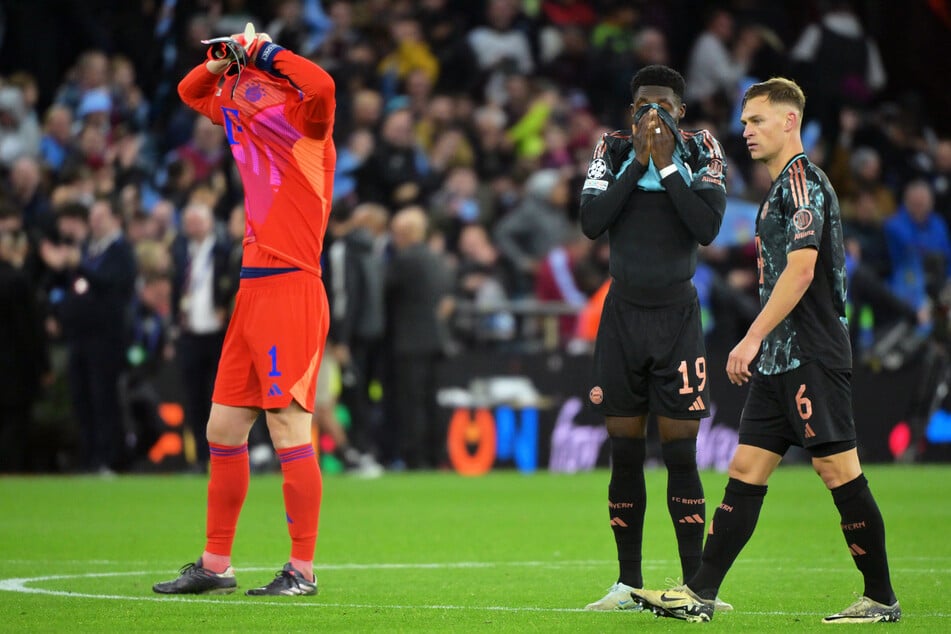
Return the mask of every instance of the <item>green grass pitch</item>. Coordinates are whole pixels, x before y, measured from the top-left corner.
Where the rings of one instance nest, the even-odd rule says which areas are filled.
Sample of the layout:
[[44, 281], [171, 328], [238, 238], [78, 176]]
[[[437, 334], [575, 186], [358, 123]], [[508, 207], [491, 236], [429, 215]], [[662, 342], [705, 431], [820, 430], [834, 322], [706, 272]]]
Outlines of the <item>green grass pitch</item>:
[[[180, 565], [196, 558], [203, 547], [205, 479], [199, 476], [49, 477], [0, 479], [0, 630], [5, 632], [310, 631], [356, 632], [477, 631], [597, 632], [709, 630], [735, 632], [827, 631], [820, 618], [848, 605], [863, 588], [838, 527], [838, 515], [819, 478], [807, 467], [788, 465], [774, 474], [757, 531], [721, 588], [721, 596], [737, 609], [701, 626], [640, 613], [590, 613], [580, 610], [615, 581], [617, 572], [606, 507], [607, 471], [571, 475], [500, 473], [472, 479], [444, 473], [386, 475], [378, 481], [326, 476], [317, 555], [320, 592], [316, 597], [278, 599], [246, 597], [242, 590], [268, 581], [289, 556], [279, 475], [254, 476], [233, 552], [240, 592], [214, 597], [159, 597], [151, 592], [151, 583], [174, 577]], [[904, 610], [903, 623], [878, 628], [951, 633], [951, 466], [874, 466], [866, 471], [886, 521], [893, 580]], [[648, 471], [649, 502], [645, 530], [645, 583], [664, 588], [667, 578], [680, 575], [673, 532], [664, 502], [665, 471]], [[722, 496], [726, 475], [707, 471], [703, 475], [710, 513]]]

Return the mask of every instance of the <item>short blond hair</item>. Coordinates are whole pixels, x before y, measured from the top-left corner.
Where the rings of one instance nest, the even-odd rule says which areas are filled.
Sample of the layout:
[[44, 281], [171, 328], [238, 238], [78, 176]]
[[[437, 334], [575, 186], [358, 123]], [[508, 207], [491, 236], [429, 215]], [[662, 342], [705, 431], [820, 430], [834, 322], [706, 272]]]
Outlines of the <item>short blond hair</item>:
[[769, 103], [784, 103], [794, 106], [801, 115], [804, 111], [806, 97], [801, 88], [795, 81], [782, 77], [774, 77], [766, 81], [752, 85], [745, 92], [742, 103], [744, 108], [749, 100], [760, 97], [765, 97]]

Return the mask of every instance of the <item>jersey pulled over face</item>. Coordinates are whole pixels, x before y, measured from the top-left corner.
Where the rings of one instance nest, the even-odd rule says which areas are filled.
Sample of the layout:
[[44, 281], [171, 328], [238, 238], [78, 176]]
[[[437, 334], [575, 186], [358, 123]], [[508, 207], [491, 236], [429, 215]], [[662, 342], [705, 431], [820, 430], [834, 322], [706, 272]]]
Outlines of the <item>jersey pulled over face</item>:
[[634, 99], [631, 108], [632, 117], [645, 105], [656, 104], [665, 110], [671, 115], [675, 122], [679, 122], [683, 115], [685, 110], [681, 100], [675, 93], [673, 89], [667, 86], [640, 86], [634, 95]]
[[[319, 274], [319, 260], [332, 200], [332, 185], [336, 154], [331, 135], [333, 124], [333, 84], [320, 68], [301, 58], [284, 51], [281, 68], [291, 79], [276, 77], [253, 67], [246, 68], [239, 76], [225, 76], [209, 87], [211, 95], [189, 99], [192, 84], [209, 81], [199, 72], [184, 79], [180, 91], [188, 104], [224, 128], [230, 148], [240, 173], [245, 195], [246, 229], [243, 266], [251, 268], [296, 267]], [[319, 128], [315, 124], [315, 111], [327, 113]], [[298, 85], [319, 89], [305, 93]]]
[[818, 360], [831, 369], [850, 369], [852, 363], [847, 321], [845, 316], [846, 276], [841, 218], [837, 196], [823, 171], [812, 164], [804, 154], [798, 154], [789, 161], [773, 184], [758, 213], [755, 239], [758, 257], [760, 301], [765, 305], [787, 263], [787, 253], [798, 249], [813, 248], [819, 251], [813, 281], [795, 308], [764, 339], [758, 365], [762, 374], [778, 374], [798, 367], [807, 361]]

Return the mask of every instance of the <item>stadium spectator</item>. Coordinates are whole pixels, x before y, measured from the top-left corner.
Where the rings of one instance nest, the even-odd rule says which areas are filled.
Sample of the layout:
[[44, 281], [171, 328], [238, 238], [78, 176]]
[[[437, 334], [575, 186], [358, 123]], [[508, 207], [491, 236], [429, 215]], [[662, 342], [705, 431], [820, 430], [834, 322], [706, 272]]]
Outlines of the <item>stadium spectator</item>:
[[896, 197], [891, 189], [882, 180], [882, 165], [880, 155], [875, 149], [868, 147], [859, 147], [850, 153], [848, 161], [849, 167], [848, 176], [838, 181], [843, 183], [844, 196], [843, 214], [844, 218], [851, 218], [855, 215], [851, 205], [851, 196], [863, 192], [873, 196], [874, 202], [875, 219], [880, 223], [892, 216], [897, 207]]
[[454, 8], [446, 5], [454, 4], [447, 0], [424, 0], [418, 3], [416, 13], [440, 70], [434, 89], [440, 93], [451, 94], [469, 93], [477, 77], [475, 56], [467, 41], [466, 20], [460, 13], [458, 6]]
[[74, 172], [87, 172], [83, 175], [93, 179], [102, 173], [102, 168], [106, 167], [109, 159], [111, 145], [107, 132], [98, 126], [84, 126], [77, 136], [77, 152], [69, 157], [62, 170], [62, 174], [70, 174]]
[[450, 170], [441, 187], [432, 194], [429, 214], [434, 228], [441, 232], [445, 238], [447, 251], [456, 252], [460, 234], [467, 226], [478, 223], [487, 224], [491, 221], [491, 205], [480, 185], [477, 174], [472, 167], [460, 166]]
[[177, 148], [165, 158], [166, 166], [179, 162], [185, 162], [190, 167], [189, 171], [195, 183], [207, 183], [214, 172], [224, 164], [226, 154], [224, 142], [225, 136], [222, 126], [216, 125], [204, 117], [196, 117], [191, 138], [187, 143]]
[[184, 567], [177, 579], [153, 585], [154, 592], [165, 594], [228, 593], [238, 586], [231, 565], [231, 552], [238, 520], [248, 490], [250, 474], [248, 435], [263, 410], [272, 444], [281, 463], [285, 511], [291, 544], [289, 561], [269, 584], [246, 591], [253, 596], [315, 595], [318, 588], [313, 567], [322, 492], [321, 474], [311, 437], [316, 372], [324, 349], [329, 318], [319, 261], [330, 209], [335, 153], [332, 139], [335, 88], [332, 78], [316, 64], [248, 30], [211, 46], [207, 60], [193, 68], [177, 87], [184, 104], [224, 127], [245, 190], [246, 222], [240, 286], [219, 363], [206, 433], [211, 453], [205, 549], [197, 561]]
[[24, 268], [28, 255], [29, 245], [21, 214], [9, 203], [0, 202], [0, 347], [4, 352], [0, 357], [0, 472], [4, 473], [25, 471], [31, 468], [33, 421], [33, 406], [41, 396], [41, 389], [50, 372], [50, 363], [41, 310], [38, 304], [36, 282]]
[[[129, 447], [132, 454], [129, 458], [133, 467], [146, 458], [148, 451], [160, 437], [165, 426], [158, 412], [162, 399], [159, 391], [159, 375], [167, 360], [169, 341], [171, 286], [168, 272], [139, 259], [140, 276], [136, 284], [136, 292], [130, 306], [128, 347], [125, 354], [126, 365], [119, 377], [119, 390], [124, 429]], [[161, 245], [153, 243], [150, 249], [155, 249], [154, 253], [160, 253]]]
[[77, 119], [81, 118], [78, 111], [84, 97], [91, 92], [104, 90], [108, 87], [109, 67], [109, 61], [107, 55], [101, 50], [90, 50], [82, 53], [77, 60], [75, 64], [68, 72], [66, 81], [59, 89], [54, 99], [54, 103], [62, 104], [70, 108], [75, 115]]
[[569, 198], [567, 180], [556, 170], [549, 169], [536, 172], [525, 182], [523, 189], [524, 193], [521, 203], [496, 223], [493, 237], [507, 266], [511, 266], [516, 273], [512, 294], [516, 296], [531, 294], [534, 284], [534, 279], [544, 257], [564, 240], [570, 231], [566, 208]]
[[385, 272], [380, 240], [389, 220], [389, 213], [385, 208], [374, 203], [363, 203], [353, 210], [349, 219], [334, 223], [333, 240], [327, 251], [325, 272], [330, 310], [330, 327], [328, 335], [328, 355], [333, 357], [342, 379], [340, 399], [349, 411], [351, 424], [349, 438], [355, 451], [378, 450], [376, 435], [370, 431], [375, 419], [368, 389], [371, 379], [378, 375], [378, 366], [385, 326], [384, 290]]
[[636, 4], [625, 2], [611, 2], [590, 34], [591, 46], [590, 82], [588, 96], [597, 117], [601, 121], [615, 121], [621, 118], [625, 109], [620, 105], [624, 103], [629, 86], [628, 80], [632, 72], [636, 72], [634, 53], [637, 47], [636, 35], [639, 31], [640, 8]]
[[[752, 159], [764, 162], [777, 184], [761, 206], [769, 209], [758, 224], [761, 310], [744, 337], [730, 352], [726, 369], [731, 383], [739, 386], [751, 381], [739, 428], [739, 444], [730, 464], [725, 496], [715, 512], [699, 569], [684, 577], [685, 583], [667, 591], [633, 589], [631, 594], [643, 606], [660, 615], [698, 622], [710, 621], [715, 615], [715, 601], [723, 580], [754, 531], [770, 478], [791, 445], [801, 446], [811, 454], [814, 469], [829, 490], [840, 515], [840, 526], [855, 564], [865, 579], [863, 595], [843, 611], [824, 618], [823, 623], [870, 623], [899, 621], [902, 613], [891, 584], [885, 544], [884, 522], [859, 463], [851, 399], [851, 351], [845, 324], [846, 269], [837, 198], [824, 173], [814, 167], [804, 153], [800, 134], [805, 98], [799, 86], [788, 79], [775, 78], [748, 88], [742, 102], [742, 123]], [[756, 375], [750, 366], [759, 354]]]
[[148, 212], [152, 221], [151, 229], [152, 233], [149, 237], [162, 243], [168, 247], [175, 238], [177, 227], [176, 212], [175, 208], [171, 202], [165, 199], [160, 198], [155, 201]]
[[[550, 250], [542, 260], [535, 275], [534, 290], [534, 297], [542, 301], [563, 303], [576, 308], [579, 312], [586, 306], [589, 294], [594, 290], [586, 288], [581, 277], [585, 260], [589, 257], [594, 244], [578, 228], [565, 235], [561, 243]], [[578, 315], [564, 315], [559, 318], [558, 330], [561, 344], [568, 341], [576, 334]]]
[[516, 167], [523, 173], [534, 171], [540, 164], [540, 159], [545, 150], [544, 135], [561, 104], [561, 100], [554, 87], [545, 82], [534, 81], [528, 75], [512, 74], [505, 78], [504, 87], [507, 96], [504, 105], [509, 125], [506, 131], [506, 137], [512, 144], [517, 161]]
[[318, 63], [340, 82], [345, 78], [342, 72], [349, 64], [348, 55], [364, 37], [355, 26], [353, 18], [353, 3], [348, 0], [331, 0], [327, 5], [327, 14], [330, 19], [330, 27], [319, 44], [317, 49], [312, 55]]
[[401, 93], [407, 79], [416, 71], [422, 71], [424, 78], [433, 86], [439, 74], [438, 62], [422, 34], [419, 22], [411, 14], [401, 14], [394, 17], [388, 29], [391, 41], [391, 49], [380, 61], [378, 67], [384, 97], [388, 98]]
[[186, 427], [191, 431], [195, 442], [195, 469], [206, 473], [210, 457], [206, 426], [210, 412], [218, 361], [221, 352], [231, 307], [238, 282], [229, 266], [231, 246], [227, 238], [217, 232], [211, 208], [206, 203], [192, 202], [182, 211], [182, 230], [172, 243], [170, 249], [174, 269], [171, 292], [171, 317], [174, 327], [177, 365], [180, 369]]
[[429, 169], [425, 155], [417, 145], [414, 133], [412, 116], [408, 108], [399, 107], [384, 115], [379, 141], [373, 152], [357, 172], [359, 201], [364, 202], [375, 202], [388, 207], [404, 206], [422, 200], [428, 186], [427, 176]]
[[364, 163], [373, 153], [375, 145], [375, 138], [370, 130], [363, 128], [356, 128], [347, 138], [347, 142], [338, 150], [337, 167], [334, 176], [334, 186], [333, 197], [335, 205], [339, 203], [351, 207], [357, 203], [357, 174]]
[[507, 116], [500, 106], [492, 105], [483, 105], [476, 110], [470, 123], [472, 130], [470, 135], [474, 140], [476, 158], [474, 166], [480, 178], [485, 181], [491, 181], [498, 177], [510, 177], [515, 163], [514, 148], [505, 133], [507, 122]]
[[69, 353], [69, 385], [74, 409], [80, 425], [82, 444], [82, 468], [88, 471], [109, 474], [126, 459], [117, 381], [125, 364], [128, 307], [132, 301], [137, 268], [134, 254], [122, 231], [121, 221], [111, 203], [103, 198], [90, 205], [88, 218], [89, 238], [83, 245], [45, 245], [43, 256], [49, 268], [67, 273], [68, 281], [63, 299], [57, 308], [57, 316]]
[[669, 64], [669, 52], [667, 42], [667, 38], [663, 31], [654, 27], [646, 26], [639, 30], [635, 39], [634, 48], [634, 54], [637, 65], [639, 67], [655, 64]]
[[[851, 211], [849, 217], [845, 217], [843, 210], [843, 230], [846, 248], [876, 275], [883, 280], [887, 278], [891, 269], [891, 264], [882, 219], [875, 193], [867, 190], [859, 190], [847, 204]], [[841, 208], [847, 208], [844, 201]]]
[[47, 232], [53, 222], [51, 206], [48, 194], [43, 185], [43, 175], [40, 163], [35, 158], [24, 156], [13, 162], [9, 174], [9, 186], [10, 200], [21, 210], [24, 227], [27, 231], [36, 232]]
[[113, 119], [134, 131], [144, 131], [148, 123], [149, 113], [149, 105], [141, 89], [136, 82], [136, 70], [132, 61], [126, 57], [119, 55], [113, 57], [111, 61], [111, 79], [110, 88]]
[[407, 207], [396, 213], [390, 226], [394, 253], [386, 272], [385, 297], [388, 319], [386, 340], [391, 347], [390, 351], [393, 409], [397, 420], [390, 422], [389, 432], [397, 434], [384, 449], [383, 458], [392, 465], [401, 463], [412, 469], [433, 469], [445, 463], [444, 430], [438, 419], [436, 405], [436, 364], [444, 348], [445, 340], [444, 320], [449, 316], [447, 299], [451, 291], [451, 281], [440, 258], [427, 243], [428, 221], [425, 213], [420, 207]]
[[[456, 267], [454, 290], [455, 304], [463, 310], [454, 310], [452, 322], [454, 338], [470, 346], [481, 344], [488, 341], [510, 341], [515, 335], [515, 317], [503, 308], [509, 298], [506, 290], [509, 286], [507, 273], [485, 227], [479, 224], [468, 224], [461, 229], [458, 241], [458, 263]], [[472, 311], [465, 310], [464, 302], [470, 303]]]
[[811, 117], [819, 120], [824, 138], [834, 140], [839, 135], [839, 110], [844, 106], [858, 107], [869, 104], [873, 97], [885, 87], [887, 76], [877, 44], [865, 31], [849, 0], [830, 0], [819, 22], [808, 25], [790, 51], [790, 59], [796, 66], [796, 74], [810, 98]]
[[35, 118], [35, 114], [27, 110], [22, 90], [18, 87], [13, 85], [0, 86], [0, 168], [7, 169], [12, 165], [15, 160], [23, 156], [34, 157], [38, 156], [41, 137], [41, 132]]
[[902, 205], [897, 213], [883, 225], [891, 266], [890, 284], [893, 292], [914, 309], [920, 311], [930, 311], [936, 297], [946, 284], [951, 273], [951, 240], [947, 225], [942, 217], [935, 213], [930, 185], [924, 180], [910, 182], [905, 188]]
[[[678, 125], [685, 113], [683, 76], [668, 66], [648, 66], [638, 71], [631, 80], [630, 134], [624, 129], [604, 134], [593, 153], [582, 189], [581, 228], [591, 240], [606, 233], [610, 242], [610, 271], [613, 281], [605, 303], [596, 342], [589, 401], [604, 417], [610, 439], [611, 475], [608, 491], [610, 521], [616, 544], [619, 575], [604, 597], [585, 606], [589, 610], [634, 609], [631, 591], [642, 586], [642, 544], [646, 499], [644, 470], [648, 413], [657, 417], [663, 459], [668, 471], [667, 506], [676, 534], [683, 577], [688, 579], [699, 566], [705, 523], [704, 494], [696, 463], [696, 439], [701, 418], [709, 415], [710, 393], [707, 380], [706, 355], [697, 291], [692, 284], [699, 244], [709, 244], [718, 234], [726, 205], [725, 187], [726, 167], [720, 143], [706, 130], [682, 132]], [[732, 609], [722, 601], [719, 609]]]
[[324, 11], [320, 0], [280, 0], [276, 5], [274, 18], [266, 28], [266, 32], [272, 35], [274, 41], [288, 48], [298, 51], [304, 56], [310, 56], [318, 47], [334, 25], [333, 20]]
[[68, 156], [73, 151], [73, 141], [72, 136], [73, 116], [72, 111], [64, 105], [55, 104], [47, 110], [44, 122], [43, 134], [40, 141], [40, 156], [45, 166], [57, 173], [61, 169]]
[[535, 63], [530, 40], [526, 33], [515, 25], [519, 15], [519, 6], [515, 0], [487, 0], [485, 12], [485, 23], [470, 30], [467, 36], [467, 42], [475, 57], [476, 66], [491, 94], [506, 74], [513, 72], [528, 75], [535, 69]]
[[585, 29], [578, 26], [568, 26], [556, 30], [559, 34], [560, 43], [558, 53], [547, 59], [543, 59], [539, 71], [543, 75], [553, 81], [563, 95], [571, 93], [582, 95], [587, 93], [591, 63], [590, 58], [590, 43]]
[[754, 29], [744, 28], [737, 33], [733, 14], [723, 8], [712, 8], [708, 17], [705, 31], [696, 39], [690, 53], [686, 71], [687, 87], [685, 97], [688, 103], [694, 104], [704, 115], [719, 120], [724, 120], [733, 107], [742, 77], [747, 73], [755, 54], [762, 43], [759, 35]]

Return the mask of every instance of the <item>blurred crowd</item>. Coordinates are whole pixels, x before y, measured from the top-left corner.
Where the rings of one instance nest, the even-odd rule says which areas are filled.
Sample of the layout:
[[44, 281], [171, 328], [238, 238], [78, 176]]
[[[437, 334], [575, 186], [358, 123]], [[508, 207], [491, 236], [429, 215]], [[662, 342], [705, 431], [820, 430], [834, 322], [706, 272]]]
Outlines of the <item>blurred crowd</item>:
[[[857, 351], [870, 350], [884, 330], [900, 326], [913, 336], [945, 342], [951, 263], [951, 137], [918, 95], [895, 89], [905, 60], [890, 60], [866, 24], [879, 3], [830, 0], [798, 3], [583, 0], [169, 0], [62, 2], [11, 3], [0, 17], [0, 303], [0, 471], [39, 470], [99, 471], [135, 468], [159, 434], [156, 377], [170, 366], [181, 380], [185, 426], [193, 431], [195, 465], [208, 453], [203, 438], [217, 358], [238, 281], [244, 225], [243, 195], [223, 130], [181, 105], [175, 87], [186, 72], [205, 59], [204, 39], [243, 31], [246, 22], [326, 69], [336, 80], [338, 161], [323, 269], [332, 312], [323, 406], [339, 397], [351, 417], [349, 434], [334, 433], [338, 447], [360, 450], [394, 469], [441, 467], [435, 397], [436, 367], [442, 358], [478, 346], [526, 352], [552, 344], [582, 353], [590, 344], [607, 278], [607, 243], [588, 241], [578, 230], [578, 199], [592, 151], [603, 132], [629, 126], [630, 78], [643, 65], [668, 63], [687, 78], [685, 129], [708, 128], [728, 154], [728, 205], [721, 235], [703, 251], [696, 280], [712, 347], [733, 345], [758, 310], [752, 234], [757, 207], [771, 184], [765, 168], [750, 161], [741, 136], [737, 101], [749, 84], [777, 74], [794, 77], [807, 93], [805, 140], [810, 158], [826, 170], [841, 199], [849, 259], [851, 318]], [[929, 18], [946, 37], [951, 21], [939, 2]], [[71, 444], [55, 452], [65, 418], [77, 433]]]

